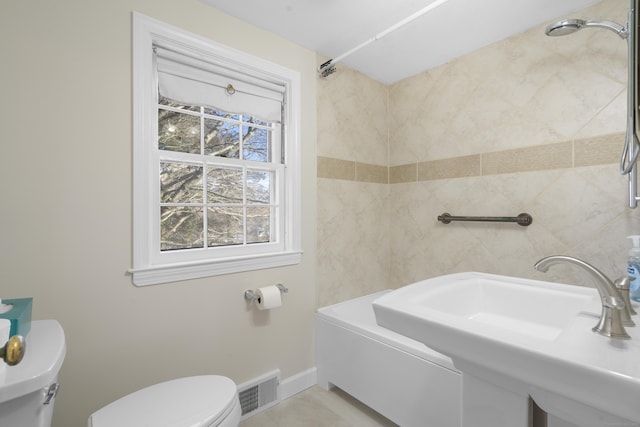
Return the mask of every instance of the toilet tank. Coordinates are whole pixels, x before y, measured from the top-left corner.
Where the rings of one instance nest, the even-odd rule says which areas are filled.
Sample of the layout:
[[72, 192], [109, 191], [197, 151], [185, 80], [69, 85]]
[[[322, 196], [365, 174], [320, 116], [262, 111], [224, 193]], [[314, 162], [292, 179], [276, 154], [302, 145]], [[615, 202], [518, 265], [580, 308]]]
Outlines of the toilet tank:
[[41, 320], [31, 322], [31, 329], [25, 340], [25, 355], [21, 362], [14, 366], [8, 366], [0, 359], [0, 426], [41, 427], [50, 427], [57, 388], [57, 378], [66, 353], [66, 345], [64, 332], [60, 324], [54, 320]]

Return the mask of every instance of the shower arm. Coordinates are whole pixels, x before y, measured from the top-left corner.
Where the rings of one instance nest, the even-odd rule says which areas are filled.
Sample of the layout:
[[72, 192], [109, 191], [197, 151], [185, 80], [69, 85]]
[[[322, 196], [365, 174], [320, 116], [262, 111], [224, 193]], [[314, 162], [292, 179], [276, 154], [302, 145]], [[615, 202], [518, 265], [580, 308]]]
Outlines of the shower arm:
[[588, 21], [583, 21], [582, 26], [585, 27], [592, 27], [605, 28], [611, 30], [616, 33], [622, 38], [624, 39], [628, 38], [629, 32], [629, 28], [626, 28], [619, 24], [615, 22], [609, 21], [587, 20]]

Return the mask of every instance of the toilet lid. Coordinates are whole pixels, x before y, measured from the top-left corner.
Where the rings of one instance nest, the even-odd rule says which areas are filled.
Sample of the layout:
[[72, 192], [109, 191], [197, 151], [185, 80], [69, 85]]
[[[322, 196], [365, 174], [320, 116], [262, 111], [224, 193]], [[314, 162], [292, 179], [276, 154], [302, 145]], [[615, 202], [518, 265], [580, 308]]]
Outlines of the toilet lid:
[[238, 401], [236, 384], [230, 379], [222, 376], [211, 375], [182, 378], [161, 383], [142, 389], [117, 400], [91, 415], [91, 427], [195, 427], [215, 425], [229, 414]]

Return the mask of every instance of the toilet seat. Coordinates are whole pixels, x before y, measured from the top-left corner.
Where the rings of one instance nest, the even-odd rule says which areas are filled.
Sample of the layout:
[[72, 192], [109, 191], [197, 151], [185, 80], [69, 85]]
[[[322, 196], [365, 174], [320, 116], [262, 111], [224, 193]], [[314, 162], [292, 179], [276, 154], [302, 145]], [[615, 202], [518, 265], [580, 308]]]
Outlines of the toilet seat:
[[222, 376], [212, 375], [181, 378], [161, 383], [145, 388], [123, 397], [115, 401], [92, 414], [89, 420], [89, 427], [205, 427], [218, 426], [224, 422], [227, 417], [237, 417], [239, 422], [240, 410], [236, 384], [230, 379]]

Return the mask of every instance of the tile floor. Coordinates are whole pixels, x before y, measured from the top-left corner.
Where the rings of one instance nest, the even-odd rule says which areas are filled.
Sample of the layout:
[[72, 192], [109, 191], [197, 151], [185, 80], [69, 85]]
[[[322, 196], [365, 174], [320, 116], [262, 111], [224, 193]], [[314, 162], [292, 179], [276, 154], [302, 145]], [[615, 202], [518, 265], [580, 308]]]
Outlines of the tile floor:
[[318, 386], [314, 386], [286, 400], [275, 406], [253, 416], [241, 422], [240, 427], [397, 427], [397, 425], [358, 401], [341, 390], [335, 387], [328, 392]]

